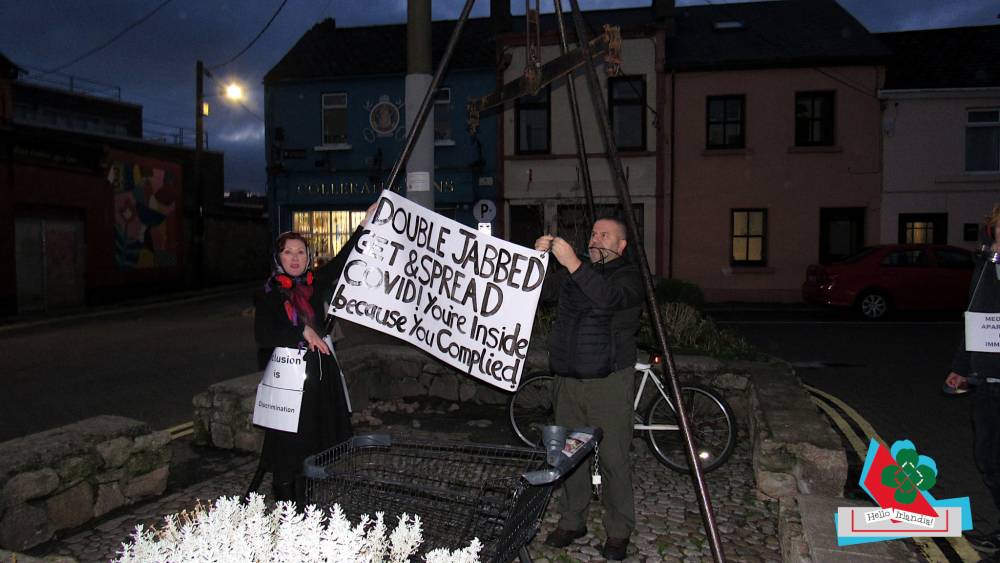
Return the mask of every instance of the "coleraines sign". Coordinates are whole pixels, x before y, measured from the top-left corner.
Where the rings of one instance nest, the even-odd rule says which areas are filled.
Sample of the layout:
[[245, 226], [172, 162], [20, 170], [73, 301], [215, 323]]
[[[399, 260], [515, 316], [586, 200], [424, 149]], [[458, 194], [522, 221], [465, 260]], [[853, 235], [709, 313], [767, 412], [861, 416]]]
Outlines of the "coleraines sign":
[[[315, 183], [297, 184], [296, 189], [296, 194], [331, 196], [364, 195], [378, 194], [387, 189], [384, 182], [380, 180], [374, 182], [368, 181], [356, 182], [352, 181], [333, 183]], [[434, 187], [437, 193], [453, 193], [457, 190], [453, 179], [435, 180]], [[403, 184], [398, 184], [390, 190], [396, 193], [402, 193]]]

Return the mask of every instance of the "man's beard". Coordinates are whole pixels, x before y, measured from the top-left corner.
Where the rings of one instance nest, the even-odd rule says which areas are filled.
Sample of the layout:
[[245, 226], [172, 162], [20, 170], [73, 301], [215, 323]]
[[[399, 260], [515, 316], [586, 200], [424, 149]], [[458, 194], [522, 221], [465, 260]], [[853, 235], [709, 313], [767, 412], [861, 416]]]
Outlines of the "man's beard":
[[[588, 247], [588, 252], [590, 255], [591, 262], [595, 264], [604, 264], [621, 256], [622, 255], [611, 249], [594, 246]], [[597, 253], [599, 259], [595, 260], [595, 252]]]

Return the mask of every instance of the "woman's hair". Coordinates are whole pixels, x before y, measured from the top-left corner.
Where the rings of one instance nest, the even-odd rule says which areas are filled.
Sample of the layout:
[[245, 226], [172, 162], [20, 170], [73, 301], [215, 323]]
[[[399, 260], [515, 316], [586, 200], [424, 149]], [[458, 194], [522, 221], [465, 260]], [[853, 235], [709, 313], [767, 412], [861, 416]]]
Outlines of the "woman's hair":
[[292, 231], [288, 231], [279, 235], [275, 242], [275, 253], [281, 253], [289, 240], [297, 240], [302, 242], [308, 250], [310, 245], [307, 239], [300, 233]]
[[1000, 203], [998, 203], [993, 206], [991, 213], [985, 217], [985, 221], [989, 237], [992, 239], [996, 227], [1000, 221]]

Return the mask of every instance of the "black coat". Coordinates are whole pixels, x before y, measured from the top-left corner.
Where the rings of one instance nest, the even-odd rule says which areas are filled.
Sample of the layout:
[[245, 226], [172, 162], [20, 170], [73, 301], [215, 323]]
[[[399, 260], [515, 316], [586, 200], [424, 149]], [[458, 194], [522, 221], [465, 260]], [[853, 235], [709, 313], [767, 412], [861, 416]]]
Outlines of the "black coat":
[[[304, 384], [298, 431], [295, 433], [266, 429], [262, 457], [265, 467], [274, 473], [274, 481], [280, 483], [289, 482], [301, 473], [303, 460], [308, 456], [325, 450], [349, 438], [352, 434], [350, 417], [339, 367], [333, 356], [308, 351], [305, 355], [307, 366], [307, 378]], [[263, 288], [254, 294], [255, 312], [254, 332], [257, 346], [269, 356], [275, 347], [295, 348], [305, 346], [302, 320], [298, 326], [292, 325], [285, 311], [286, 294], [273, 284], [269, 291]], [[313, 292], [310, 303], [316, 316], [314, 327], [321, 336], [328, 301], [350, 253], [363, 231], [360, 227], [335, 258], [314, 271]]]
[[[977, 256], [976, 261], [976, 267], [970, 283], [970, 296], [969, 311], [983, 313], [1000, 313], [1000, 282], [997, 278], [995, 264]], [[970, 352], [965, 350], [964, 333], [953, 360], [951, 370], [963, 376], [967, 376], [971, 373], [977, 373], [981, 378], [989, 377], [1000, 378], [1000, 353], [980, 352]]]
[[[549, 362], [551, 371], [558, 375], [581, 378], [602, 378], [615, 371], [634, 365], [636, 361], [636, 340], [644, 298], [642, 283], [638, 268], [626, 258], [619, 258], [604, 264], [595, 265], [585, 259], [579, 268], [571, 274], [561, 266], [545, 283], [541, 298], [542, 302], [557, 298], [558, 302], [549, 338]], [[552, 269], [557, 268], [553, 258]]]

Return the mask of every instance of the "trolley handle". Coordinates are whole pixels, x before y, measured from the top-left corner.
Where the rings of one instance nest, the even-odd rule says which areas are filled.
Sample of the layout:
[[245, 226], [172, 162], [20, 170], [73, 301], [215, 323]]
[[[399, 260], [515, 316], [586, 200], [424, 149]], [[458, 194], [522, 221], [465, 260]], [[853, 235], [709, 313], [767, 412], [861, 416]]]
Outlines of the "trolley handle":
[[[330, 461], [331, 456], [337, 453], [325, 452], [324, 453], [308, 456], [303, 462], [303, 474], [308, 479], [320, 480], [328, 478], [332, 476], [328, 470], [327, 465], [324, 461]], [[386, 434], [366, 434], [368, 435], [353, 436], [336, 449], [342, 452], [341, 447], [346, 444], [349, 451], [355, 451], [359, 449], [374, 447], [387, 448], [392, 446], [393, 441], [390, 435]]]
[[546, 460], [550, 467], [546, 469], [538, 470], [523, 474], [524, 479], [530, 484], [536, 486], [552, 484], [567, 475], [594, 451], [603, 436], [602, 428], [596, 427], [582, 427], [571, 430], [560, 426], [543, 426], [542, 431], [542, 442], [545, 446], [547, 454]]

